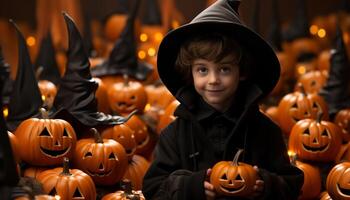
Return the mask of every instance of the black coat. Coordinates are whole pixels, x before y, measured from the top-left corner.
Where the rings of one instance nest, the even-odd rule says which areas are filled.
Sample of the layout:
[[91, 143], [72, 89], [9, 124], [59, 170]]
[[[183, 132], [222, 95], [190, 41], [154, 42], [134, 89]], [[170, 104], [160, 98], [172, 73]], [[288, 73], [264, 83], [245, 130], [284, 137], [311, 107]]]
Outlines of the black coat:
[[[265, 184], [262, 199], [278, 199], [282, 200], [297, 199], [303, 182], [303, 172], [290, 164], [285, 145], [280, 128], [267, 117], [259, 111], [256, 100], [261, 94], [261, 90], [253, 86], [245, 86], [241, 84], [237, 95], [238, 99], [226, 113], [219, 113], [207, 108], [203, 112], [203, 106], [199, 106], [201, 101], [198, 95], [194, 95], [193, 89], [185, 89], [179, 92], [177, 98], [182, 102], [175, 112], [177, 119], [166, 128], [162, 132], [158, 143], [156, 147], [154, 160], [144, 178], [143, 191], [146, 199], [162, 199], [197, 200], [205, 199], [203, 183], [206, 177], [206, 170], [213, 167], [216, 162], [223, 160], [232, 160], [238, 148], [244, 149], [244, 156], [239, 160], [259, 167], [259, 173]], [[219, 132], [222, 126], [228, 127], [230, 131], [221, 142], [224, 146], [221, 153], [217, 153], [219, 143], [214, 143], [211, 137], [215, 131]], [[218, 115], [223, 120], [232, 124], [218, 123]], [[225, 196], [220, 199], [231, 199]]]

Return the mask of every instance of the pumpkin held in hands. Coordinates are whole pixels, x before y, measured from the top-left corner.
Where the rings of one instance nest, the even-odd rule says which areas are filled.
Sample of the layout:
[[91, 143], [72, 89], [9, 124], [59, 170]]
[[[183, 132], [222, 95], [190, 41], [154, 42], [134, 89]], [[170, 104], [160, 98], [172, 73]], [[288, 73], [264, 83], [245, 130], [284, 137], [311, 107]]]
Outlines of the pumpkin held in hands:
[[254, 192], [253, 189], [256, 181], [258, 177], [257, 171], [251, 165], [244, 163], [238, 161], [239, 156], [243, 151], [241, 148], [236, 154], [233, 161], [221, 161], [214, 165], [210, 178], [210, 182], [214, 187], [217, 193], [227, 196], [244, 197], [249, 195]]

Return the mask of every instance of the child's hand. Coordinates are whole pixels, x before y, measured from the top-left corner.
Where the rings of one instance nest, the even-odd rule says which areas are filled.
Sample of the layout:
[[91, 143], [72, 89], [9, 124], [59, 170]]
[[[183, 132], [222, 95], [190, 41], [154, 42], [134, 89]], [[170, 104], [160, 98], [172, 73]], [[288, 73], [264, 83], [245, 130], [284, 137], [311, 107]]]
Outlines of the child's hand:
[[216, 193], [213, 185], [208, 181], [207, 180], [209, 179], [211, 173], [211, 169], [208, 169], [207, 172], [207, 179], [205, 182], [204, 180], [204, 185], [206, 200], [214, 200], [216, 196]]
[[[254, 193], [252, 195], [253, 199], [254, 198], [261, 196], [264, 190], [264, 181], [260, 179], [260, 175], [258, 180], [257, 178], [255, 185], [254, 186]], [[259, 175], [259, 168], [256, 166], [254, 166], [254, 168]]]

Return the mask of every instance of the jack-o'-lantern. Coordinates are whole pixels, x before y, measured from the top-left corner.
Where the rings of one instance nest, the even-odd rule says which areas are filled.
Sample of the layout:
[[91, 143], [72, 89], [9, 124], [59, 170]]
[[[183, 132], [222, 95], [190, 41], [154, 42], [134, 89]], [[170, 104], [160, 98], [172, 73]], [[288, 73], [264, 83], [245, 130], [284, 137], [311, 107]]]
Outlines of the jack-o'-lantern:
[[144, 176], [146, 173], [148, 169], [150, 164], [149, 163], [146, 159], [141, 156], [135, 154], [129, 162], [128, 168], [127, 169], [124, 175], [123, 179], [127, 179], [131, 181], [132, 185], [135, 190], [141, 190], [142, 188], [142, 184]]
[[302, 85], [306, 93], [318, 93], [326, 83], [328, 77], [328, 73], [325, 71], [314, 70], [306, 73], [300, 76], [298, 80], [296, 86], [297, 87], [298, 87], [297, 85], [300, 84]]
[[335, 163], [339, 163], [345, 161], [350, 161], [350, 151], [349, 146], [350, 146], [349, 142], [345, 144], [343, 144], [341, 145], [340, 150], [339, 150], [335, 159]]
[[283, 97], [280, 102], [278, 106], [278, 121], [281, 128], [286, 135], [289, 137], [290, 131], [296, 122], [302, 119], [310, 118], [316, 120], [318, 111], [323, 113], [323, 119], [326, 120], [328, 119], [328, 109], [326, 103], [322, 97], [316, 94], [306, 94], [302, 86], [299, 85], [300, 91], [296, 91], [288, 94]]
[[94, 132], [94, 139], [82, 139], [78, 141], [75, 151], [74, 158], [74, 166], [75, 166], [91, 176], [94, 181], [98, 185], [112, 185], [120, 181], [124, 174], [127, 168], [128, 162], [127, 158], [126, 153], [122, 145], [115, 141], [111, 139], [102, 139], [100, 135], [95, 128], [91, 130]]
[[61, 167], [44, 171], [39, 175], [37, 180], [42, 183], [43, 189], [45, 193], [53, 196], [57, 195], [60, 196], [60, 200], [89, 200], [96, 199], [96, 191], [94, 183], [90, 176], [80, 170], [76, 169], [69, 169], [69, 159], [65, 158], [63, 162], [63, 168]]
[[323, 114], [319, 112], [317, 120], [311, 119], [305, 119], [298, 121], [293, 127], [289, 139], [289, 149], [297, 154], [300, 159], [312, 161], [318, 161], [325, 162], [334, 161], [337, 154], [340, 148], [342, 141], [340, 128], [335, 124], [331, 122], [321, 120]]
[[139, 113], [142, 113], [144, 109], [147, 102], [147, 94], [144, 87], [140, 82], [134, 81], [129, 81], [127, 76], [124, 76], [125, 80], [124, 82], [121, 82], [113, 84], [111, 88], [108, 89], [108, 98], [110, 107], [112, 111], [124, 116], [129, 114], [133, 111], [137, 109]]
[[327, 177], [326, 184], [326, 188], [331, 198], [335, 200], [346, 200], [350, 199], [350, 162], [344, 162], [334, 166], [329, 173]]
[[343, 142], [345, 143], [350, 141], [350, 109], [342, 109], [344, 110], [340, 110], [336, 115], [334, 121], [342, 130], [342, 132]]
[[56, 165], [62, 162], [64, 157], [69, 157], [73, 156], [74, 151], [76, 143], [76, 134], [72, 126], [67, 122], [63, 120], [59, 119], [48, 119], [46, 111], [43, 109], [41, 109], [43, 119], [35, 118], [31, 118], [24, 121], [19, 125], [15, 132], [18, 141], [21, 141], [21, 145], [18, 145], [18, 151], [20, 156], [22, 160], [30, 164], [37, 166], [45, 166]]
[[243, 150], [241, 148], [236, 154], [233, 161], [221, 161], [215, 164], [212, 170], [210, 177], [210, 182], [214, 187], [217, 193], [227, 196], [244, 197], [254, 192], [253, 188], [255, 184], [258, 177], [257, 171], [251, 165], [244, 163], [238, 161], [238, 159]]
[[294, 74], [296, 79], [298, 79], [303, 75], [307, 73], [312, 71], [317, 70], [317, 60], [315, 59], [310, 60], [301, 62], [297, 62], [295, 66], [295, 72]]
[[119, 143], [124, 147], [124, 148], [129, 161], [135, 153], [137, 146], [135, 139], [134, 132], [134, 131], [124, 124], [118, 124], [120, 125], [116, 125], [112, 128], [109, 128], [103, 131], [102, 134], [101, 134], [104, 139], [113, 139]]
[[114, 193], [111, 193], [106, 195], [101, 199], [104, 200], [145, 200], [145, 198], [142, 193], [142, 191], [136, 191], [132, 189], [132, 186], [130, 180], [124, 180], [122, 183], [123, 190], [119, 190]]
[[38, 81], [39, 90], [40, 90], [45, 107], [46, 107], [49, 109], [51, 109], [56, 95], [57, 93], [57, 88], [54, 83], [51, 82], [46, 80], [42, 80]]

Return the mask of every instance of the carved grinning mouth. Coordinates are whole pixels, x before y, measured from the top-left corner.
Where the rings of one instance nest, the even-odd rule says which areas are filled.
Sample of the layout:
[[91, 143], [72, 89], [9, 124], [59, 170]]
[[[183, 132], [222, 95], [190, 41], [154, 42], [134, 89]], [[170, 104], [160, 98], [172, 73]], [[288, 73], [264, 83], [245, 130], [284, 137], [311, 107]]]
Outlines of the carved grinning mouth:
[[109, 176], [112, 172], [112, 170], [110, 170], [106, 172], [93, 172], [89, 170], [87, 170], [88, 174], [92, 176], [102, 177], [107, 176]]
[[44, 153], [46, 155], [53, 157], [57, 157], [62, 156], [67, 153], [70, 149], [70, 147], [65, 148], [67, 149], [59, 150], [52, 150], [46, 149], [40, 146], [40, 148], [43, 154]]
[[231, 193], [237, 192], [243, 190], [245, 186], [246, 185], [243, 185], [237, 188], [232, 188], [226, 187], [222, 185], [220, 185], [221, 189], [226, 192]]
[[343, 194], [347, 196], [350, 196], [350, 189], [345, 189], [340, 187], [338, 183], [337, 185], [337, 189]]
[[319, 151], [323, 151], [327, 149], [329, 145], [329, 144], [319, 147], [311, 147], [304, 144], [303, 143], [303, 148], [308, 151], [313, 151], [311, 152]]

